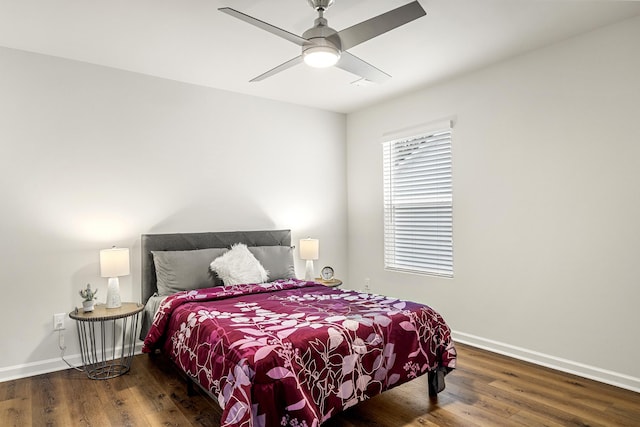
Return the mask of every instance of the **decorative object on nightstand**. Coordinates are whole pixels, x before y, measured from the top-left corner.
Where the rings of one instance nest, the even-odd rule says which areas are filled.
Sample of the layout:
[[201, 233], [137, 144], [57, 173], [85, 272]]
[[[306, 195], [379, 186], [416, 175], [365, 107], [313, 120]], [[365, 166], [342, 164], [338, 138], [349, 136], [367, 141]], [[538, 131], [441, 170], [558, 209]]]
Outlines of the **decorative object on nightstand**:
[[80, 296], [84, 299], [82, 305], [83, 303], [83, 308], [84, 312], [92, 312], [94, 309], [96, 296], [98, 289], [93, 290], [90, 284], [88, 283], [85, 289], [79, 291]]
[[129, 253], [129, 248], [117, 248], [114, 246], [110, 249], [105, 249], [100, 251], [100, 257], [101, 277], [109, 277], [108, 284], [106, 304], [106, 308], [111, 309], [121, 307], [121, 301], [118, 277], [130, 274]]
[[138, 330], [139, 314], [145, 307], [141, 304], [130, 302], [120, 303], [120, 307], [109, 309], [103, 304], [97, 304], [92, 312], [78, 309], [69, 313], [69, 317], [77, 321], [79, 342], [84, 370], [90, 379], [107, 379], [116, 377], [124, 374], [130, 370], [135, 348], [136, 336]]
[[300, 259], [306, 260], [305, 277], [304, 279], [308, 281], [313, 281], [315, 276], [314, 272], [314, 268], [313, 261], [319, 259], [319, 243], [318, 239], [305, 238], [300, 240]]
[[326, 266], [322, 268], [321, 273], [321, 278], [326, 281], [331, 280], [334, 278], [334, 272], [333, 268], [329, 266]]
[[342, 284], [342, 280], [335, 279], [334, 272], [333, 268], [329, 266], [324, 266], [321, 271], [321, 277], [316, 279], [316, 281], [326, 286], [331, 287], [337, 287]]

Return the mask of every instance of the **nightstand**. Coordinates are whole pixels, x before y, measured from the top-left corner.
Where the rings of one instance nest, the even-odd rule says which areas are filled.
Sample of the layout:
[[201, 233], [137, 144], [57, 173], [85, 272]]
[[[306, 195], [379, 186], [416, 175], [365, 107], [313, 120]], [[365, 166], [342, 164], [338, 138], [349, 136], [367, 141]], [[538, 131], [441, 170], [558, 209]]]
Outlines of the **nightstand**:
[[342, 281], [337, 279], [325, 280], [321, 278], [316, 278], [315, 281], [328, 287], [338, 287], [342, 285]]
[[135, 349], [136, 333], [138, 329], [139, 313], [145, 308], [142, 304], [126, 302], [120, 307], [107, 309], [105, 304], [97, 304], [92, 312], [85, 312], [79, 307], [68, 315], [76, 321], [84, 369], [90, 379], [108, 379], [122, 375], [129, 371]]

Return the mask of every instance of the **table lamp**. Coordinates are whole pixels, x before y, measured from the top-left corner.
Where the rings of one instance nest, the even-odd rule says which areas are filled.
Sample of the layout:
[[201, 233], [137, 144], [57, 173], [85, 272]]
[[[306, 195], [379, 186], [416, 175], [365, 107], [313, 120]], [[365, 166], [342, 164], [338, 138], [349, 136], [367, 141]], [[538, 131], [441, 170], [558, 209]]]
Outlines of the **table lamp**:
[[106, 308], [116, 308], [121, 307], [121, 301], [118, 277], [130, 274], [129, 252], [129, 248], [116, 248], [115, 246], [110, 249], [104, 249], [100, 251], [100, 257], [101, 277], [109, 277], [108, 284], [106, 304]]
[[314, 280], [315, 277], [313, 260], [317, 260], [319, 257], [319, 243], [318, 239], [305, 238], [300, 240], [300, 255], [301, 259], [306, 260], [305, 280], [310, 281]]

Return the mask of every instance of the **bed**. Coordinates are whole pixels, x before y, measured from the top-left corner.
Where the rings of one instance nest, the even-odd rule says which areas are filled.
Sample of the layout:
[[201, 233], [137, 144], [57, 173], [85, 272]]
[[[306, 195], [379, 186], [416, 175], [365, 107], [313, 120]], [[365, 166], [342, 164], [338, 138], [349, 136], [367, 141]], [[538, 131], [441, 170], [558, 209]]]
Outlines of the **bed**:
[[[266, 230], [260, 231], [142, 235], [142, 299], [146, 302], [142, 325], [143, 352], [162, 352], [182, 371], [216, 400], [222, 409], [221, 427], [297, 426], [316, 427], [337, 413], [386, 390], [425, 374], [429, 376], [429, 395], [434, 396], [444, 388], [444, 376], [455, 367], [456, 355], [449, 328], [440, 315], [428, 306], [385, 296], [332, 288], [295, 278], [290, 230]], [[267, 280], [242, 282], [245, 266], [239, 277], [232, 276], [238, 268], [234, 263], [228, 272], [226, 259], [249, 250], [252, 256], [242, 256], [254, 260], [269, 273]], [[209, 261], [215, 259], [214, 270], [220, 275], [207, 277]]]

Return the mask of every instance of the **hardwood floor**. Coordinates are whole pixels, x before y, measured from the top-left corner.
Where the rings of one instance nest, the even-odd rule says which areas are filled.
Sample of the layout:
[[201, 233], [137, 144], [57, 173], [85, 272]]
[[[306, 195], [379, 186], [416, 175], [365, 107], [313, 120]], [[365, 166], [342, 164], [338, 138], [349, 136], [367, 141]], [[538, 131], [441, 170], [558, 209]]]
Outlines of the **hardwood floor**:
[[[457, 344], [459, 356], [457, 369], [446, 377], [447, 388], [432, 402], [427, 395], [426, 376], [387, 392], [342, 413], [325, 423], [323, 427], [375, 426], [379, 427], [428, 426], [640, 426], [640, 394], [562, 373], [463, 345]], [[89, 380], [84, 373], [70, 370], [0, 383], [0, 426], [218, 426], [221, 411], [213, 400], [201, 393], [189, 398], [184, 380], [164, 357], [135, 356], [131, 371], [127, 375], [106, 381]]]

